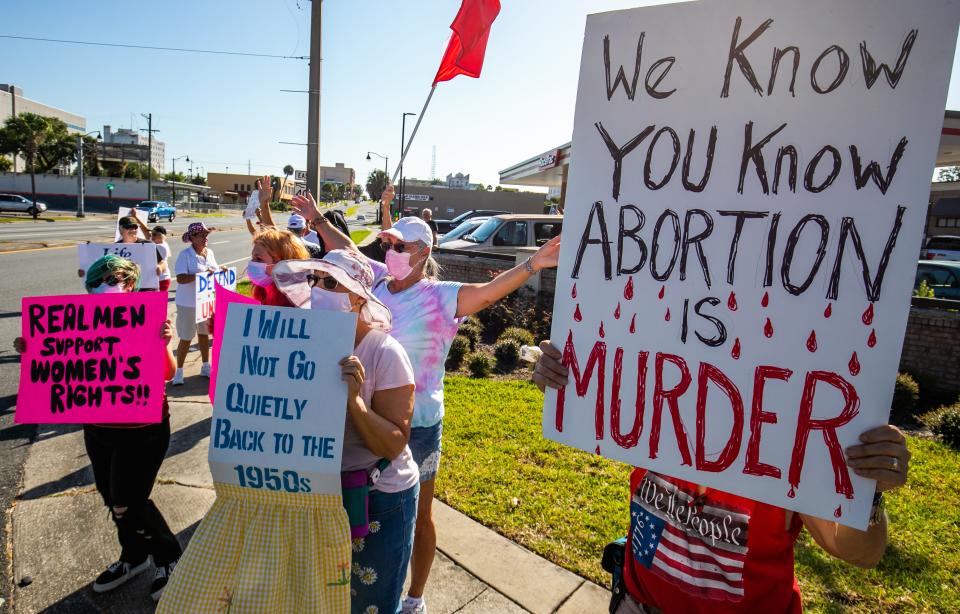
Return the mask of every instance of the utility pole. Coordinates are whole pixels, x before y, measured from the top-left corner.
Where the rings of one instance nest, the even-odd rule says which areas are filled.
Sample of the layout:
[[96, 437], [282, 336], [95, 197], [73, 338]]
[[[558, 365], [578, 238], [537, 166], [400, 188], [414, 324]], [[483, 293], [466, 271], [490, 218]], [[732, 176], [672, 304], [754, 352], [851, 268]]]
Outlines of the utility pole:
[[146, 130], [148, 133], [148, 159], [147, 163], [148, 185], [148, 191], [147, 200], [153, 200], [152, 183], [152, 176], [153, 172], [152, 165], [152, 134], [158, 130], [152, 129], [152, 113], [146, 114], [141, 114], [148, 122], [148, 129]]
[[81, 218], [85, 217], [84, 204], [84, 171], [83, 164], [84, 160], [83, 147], [83, 135], [77, 135], [77, 180], [78, 184], [77, 193], [77, 204], [76, 217]]
[[322, 0], [312, 0], [311, 13], [311, 34], [309, 76], [308, 132], [306, 140], [307, 148], [307, 176], [306, 187], [315, 197], [319, 198], [320, 176], [320, 131], [322, 48]]
[[[11, 97], [12, 117], [15, 118], [17, 117], [16, 103], [16, 86], [11, 84], [10, 89]], [[13, 156], [13, 172], [17, 174], [17, 157], [18, 157], [15, 153]]]

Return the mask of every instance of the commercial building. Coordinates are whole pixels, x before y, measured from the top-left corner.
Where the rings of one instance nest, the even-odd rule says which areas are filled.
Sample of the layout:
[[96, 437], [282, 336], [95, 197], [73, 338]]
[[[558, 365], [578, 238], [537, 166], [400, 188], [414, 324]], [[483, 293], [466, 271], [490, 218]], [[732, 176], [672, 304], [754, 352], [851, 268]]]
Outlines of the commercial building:
[[122, 128], [114, 131], [110, 125], [105, 125], [101, 133], [101, 142], [99, 150], [101, 160], [117, 162], [131, 162], [146, 163], [148, 158], [155, 171], [161, 175], [165, 174], [165, 143], [153, 137], [151, 153], [148, 135], [136, 130]]
[[451, 219], [470, 210], [493, 210], [521, 214], [542, 214], [545, 210], [544, 194], [539, 193], [504, 191], [488, 191], [457, 189], [450, 189], [444, 186], [420, 187], [412, 187], [408, 185], [404, 197], [404, 210], [406, 214], [418, 215], [423, 208], [431, 208], [434, 219]]
[[[262, 176], [242, 174], [216, 173], [207, 173], [207, 184], [212, 191], [221, 193], [221, 203], [232, 203], [245, 202], [246, 198], [256, 189], [256, 183]], [[282, 192], [279, 196], [280, 201], [289, 201], [295, 194], [294, 176], [289, 177], [284, 184], [284, 178], [280, 176]]]
[[350, 167], [345, 167], [344, 163], [336, 163], [334, 167], [325, 166], [321, 166], [320, 171], [320, 183], [333, 183], [351, 185], [356, 184], [356, 178], [354, 169]]
[[446, 178], [446, 186], [448, 189], [475, 190], [479, 189], [480, 184], [474, 184], [470, 183], [470, 175], [461, 173], [458, 172], [456, 175], [452, 174], [448, 174]]
[[[0, 125], [13, 116], [28, 112], [47, 117], [59, 119], [65, 123], [70, 132], [83, 133], [87, 132], [86, 125], [86, 119], [82, 116], [23, 97], [23, 89], [13, 85], [5, 84], [0, 84]], [[18, 157], [14, 161], [14, 171], [24, 169], [24, 161]]]

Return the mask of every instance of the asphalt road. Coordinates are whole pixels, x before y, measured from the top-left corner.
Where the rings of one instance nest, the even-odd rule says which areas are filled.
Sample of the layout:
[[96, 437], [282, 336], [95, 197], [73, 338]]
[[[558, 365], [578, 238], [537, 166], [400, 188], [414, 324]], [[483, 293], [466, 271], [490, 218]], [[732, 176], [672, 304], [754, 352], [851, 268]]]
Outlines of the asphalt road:
[[[0, 225], [0, 246], [30, 245], [51, 241], [70, 242], [63, 247], [0, 252], [0, 376], [0, 510], [8, 511], [18, 492], [25, 455], [37, 432], [36, 425], [15, 425], [14, 416], [20, 372], [19, 356], [12, 349], [12, 340], [21, 333], [21, 298], [31, 296], [80, 294], [86, 292], [77, 276], [77, 252], [74, 245], [84, 242], [113, 242], [115, 221], [105, 216], [82, 221], [35, 222], [29, 221]], [[208, 246], [214, 253], [219, 264], [236, 267], [241, 277], [249, 258], [251, 246], [250, 237], [241, 219], [232, 217], [194, 219], [180, 218], [171, 223], [161, 222], [168, 230], [168, 242], [171, 248], [170, 267], [174, 266], [177, 256], [187, 244], [182, 242], [181, 235], [191, 221], [202, 221], [209, 226], [223, 228], [211, 234]], [[9, 577], [7, 530], [0, 530], [0, 598], [9, 600], [9, 585], [22, 579]], [[369, 217], [374, 207], [367, 205], [359, 210]], [[169, 302], [174, 302], [175, 279], [169, 293]], [[288, 216], [276, 216], [277, 224], [285, 224]]]

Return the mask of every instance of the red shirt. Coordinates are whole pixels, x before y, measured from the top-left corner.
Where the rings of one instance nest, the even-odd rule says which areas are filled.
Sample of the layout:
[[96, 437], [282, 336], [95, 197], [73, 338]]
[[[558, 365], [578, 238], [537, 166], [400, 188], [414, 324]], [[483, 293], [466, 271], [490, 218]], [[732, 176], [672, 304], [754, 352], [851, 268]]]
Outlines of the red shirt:
[[785, 525], [785, 511], [780, 508], [711, 489], [699, 497], [697, 486], [692, 483], [636, 469], [631, 476], [631, 522], [624, 573], [625, 584], [630, 595], [640, 603], [656, 607], [666, 612], [702, 613], [763, 612], [767, 614], [802, 613], [799, 587], [794, 576], [794, 545], [802, 525], [799, 515], [794, 513], [789, 529]]
[[292, 307], [294, 306], [281, 291], [272, 284], [267, 287], [256, 286], [254, 283], [252, 291], [252, 297], [257, 300], [263, 305], [269, 306]]

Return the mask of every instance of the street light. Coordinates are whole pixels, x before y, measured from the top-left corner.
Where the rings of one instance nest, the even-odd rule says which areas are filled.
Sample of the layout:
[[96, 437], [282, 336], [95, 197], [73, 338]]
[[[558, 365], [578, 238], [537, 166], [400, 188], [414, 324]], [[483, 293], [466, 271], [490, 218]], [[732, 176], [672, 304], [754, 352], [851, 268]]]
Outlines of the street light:
[[176, 172], [175, 165], [176, 161], [180, 159], [184, 159], [188, 162], [190, 162], [190, 159], [188, 155], [183, 155], [183, 156], [172, 158], [172, 174], [173, 176], [171, 188], [172, 190], [172, 202], [175, 207], [176, 205], [176, 195], [175, 191], [176, 177]]
[[[389, 161], [388, 157], [372, 151], [368, 151], [366, 157], [366, 161], [371, 161], [371, 154], [375, 155], [385, 160], [384, 173], [386, 180], [389, 181], [388, 167]], [[378, 211], [377, 215], [379, 220], [380, 213], [380, 209], [378, 207], [377, 211]], [[392, 217], [392, 210], [391, 215]]]
[[97, 134], [98, 142], [101, 137], [100, 131], [92, 131], [82, 135], [78, 135], [77, 140], [77, 172], [78, 184], [76, 217], [81, 218], [85, 217], [84, 173], [83, 166], [83, 139], [93, 134]]
[[401, 159], [399, 171], [400, 188], [399, 192], [399, 196], [397, 200], [398, 206], [398, 216], [402, 216], [404, 209], [404, 194], [405, 190], [403, 172], [403, 153], [406, 145], [405, 138], [405, 121], [407, 116], [415, 116], [415, 113], [403, 112], [402, 117], [401, 150]]

